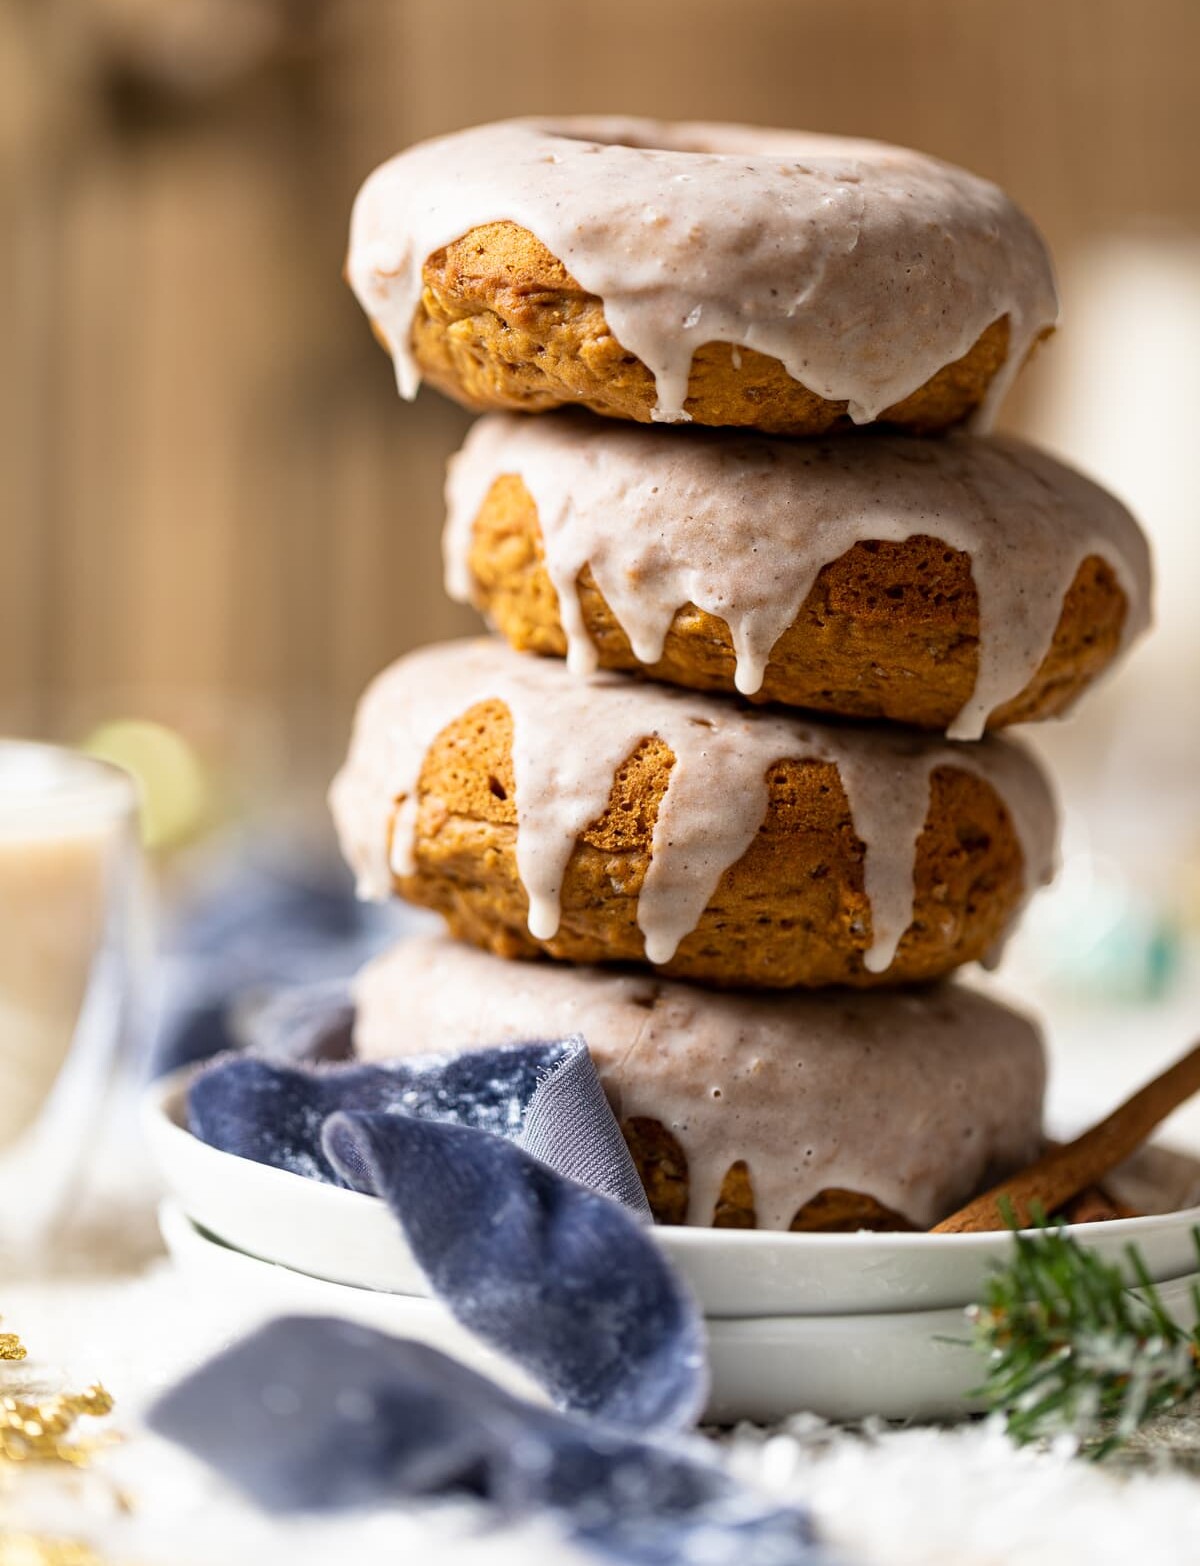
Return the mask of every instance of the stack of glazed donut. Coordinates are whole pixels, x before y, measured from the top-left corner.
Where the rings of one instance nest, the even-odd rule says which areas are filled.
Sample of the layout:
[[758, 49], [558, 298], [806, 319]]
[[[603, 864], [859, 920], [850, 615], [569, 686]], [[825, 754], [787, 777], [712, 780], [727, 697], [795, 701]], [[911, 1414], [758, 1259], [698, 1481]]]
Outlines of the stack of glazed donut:
[[809, 1229], [928, 1227], [1041, 1150], [1044, 1059], [1033, 1024], [946, 978], [965, 962], [991, 959], [1054, 861], [1055, 809], [1034, 757], [997, 730], [1065, 712], [1148, 624], [1150, 570], [1146, 542], [1127, 510], [1096, 485], [1028, 444], [985, 434], [1004, 391], [1058, 314], [1051, 260], [1035, 227], [997, 187], [936, 160], [879, 144], [737, 127], [584, 119], [490, 125], [413, 147], [371, 175], [355, 205], [347, 273], [409, 397], [423, 378], [482, 415], [450, 468], [445, 549], [449, 592], [480, 607], [497, 637], [429, 647], [398, 661], [369, 687], [331, 800], [342, 844], [365, 896], [397, 895], [443, 914], [452, 936], [407, 939], [359, 976], [357, 1048], [367, 1059], [583, 1033], [661, 1222]]

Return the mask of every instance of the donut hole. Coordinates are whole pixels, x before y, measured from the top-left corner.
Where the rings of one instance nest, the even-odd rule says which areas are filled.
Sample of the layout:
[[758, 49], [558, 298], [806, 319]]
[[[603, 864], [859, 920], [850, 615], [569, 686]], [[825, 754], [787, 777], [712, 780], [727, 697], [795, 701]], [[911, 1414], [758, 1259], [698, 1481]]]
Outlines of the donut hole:
[[[710, 158], [716, 156], [759, 157], [777, 157], [783, 152], [776, 138], [756, 136], [752, 133], [742, 136], [732, 135], [728, 139], [700, 134], [688, 134], [685, 125], [657, 126], [653, 128], [671, 132], [670, 137], [641, 134], [630, 125], [625, 124], [606, 133], [598, 124], [588, 133], [582, 128], [567, 129], [554, 125], [547, 127], [554, 139], [593, 147]], [[802, 172], [811, 172], [811, 163], [800, 162], [793, 153], [789, 161]], [[843, 177], [857, 184], [861, 176], [847, 167]]]
[[711, 155], [715, 149], [683, 145], [664, 146], [659, 139], [626, 134], [614, 135], [571, 133], [555, 130], [553, 134], [556, 139], [599, 148], [609, 148], [659, 153], [689, 153], [697, 155]]

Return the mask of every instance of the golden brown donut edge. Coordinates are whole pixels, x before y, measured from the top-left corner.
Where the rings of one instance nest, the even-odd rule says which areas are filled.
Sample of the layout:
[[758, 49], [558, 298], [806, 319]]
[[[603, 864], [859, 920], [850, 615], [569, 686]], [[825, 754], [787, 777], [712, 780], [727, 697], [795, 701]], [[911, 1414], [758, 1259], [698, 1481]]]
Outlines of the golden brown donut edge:
[[[566, 405], [584, 406], [606, 416], [649, 423], [656, 403], [655, 382], [646, 365], [617, 341], [606, 322], [601, 298], [584, 290], [555, 255], [531, 232], [507, 220], [479, 226], [429, 257], [423, 267], [423, 290], [410, 333], [413, 352], [425, 380], [473, 411], [504, 409], [535, 412]], [[698, 348], [693, 359], [685, 410], [698, 425], [749, 427], [771, 434], [813, 436], [852, 426], [845, 402], [825, 400], [792, 378], [779, 361], [748, 348], [712, 341]], [[991, 323], [962, 358], [945, 366], [909, 396], [885, 411], [878, 422], [915, 433], [935, 433], [964, 422], [980, 404], [1008, 354], [1009, 326], [1006, 316]]]
[[[902, 542], [862, 541], [823, 568], [795, 620], [775, 645], [761, 689], [753, 699], [859, 719], [885, 719], [931, 729], [946, 729], [973, 691], [978, 663], [979, 609], [969, 556], [932, 536], [916, 535]], [[504, 474], [493, 483], [475, 521], [469, 563], [477, 606], [514, 649], [562, 658], [568, 650], [557, 595], [547, 572], [536, 504], [520, 477]], [[1060, 716], [1103, 673], [1119, 651], [1129, 603], [1110, 565], [1096, 555], [1083, 560], [1064, 599], [1051, 647], [1025, 689], [992, 711], [988, 729]], [[642, 665], [586, 567], [576, 584], [584, 623], [603, 669], [644, 673], [664, 682], [701, 691], [734, 692], [735, 655], [726, 623], [688, 603], [676, 613], [659, 662]]]
[[[863, 880], [864, 854], [835, 765], [790, 759], [768, 769], [768, 809], [748, 852], [725, 872], [696, 927], [681, 943], [673, 959], [655, 971], [718, 987], [781, 988], [844, 984], [859, 987], [930, 980], [987, 954], [1018, 910], [1024, 890], [1024, 857], [1010, 813], [993, 788], [973, 772], [942, 765], [931, 774], [929, 811], [914, 857], [914, 918], [887, 972], [869, 974], [861, 961], [871, 942], [871, 917]], [[502, 700], [481, 701], [444, 727], [425, 755], [419, 778], [414, 871], [393, 881], [398, 895], [442, 914], [454, 935], [509, 959], [547, 956], [578, 963], [639, 962], [645, 960], [636, 904], [650, 861], [652, 834], [674, 757], [662, 740], [646, 738], [617, 771], [606, 811], [580, 835], [563, 879], [560, 928], [553, 938], [539, 942], [526, 929], [528, 901], [517, 870], [511, 715]]]

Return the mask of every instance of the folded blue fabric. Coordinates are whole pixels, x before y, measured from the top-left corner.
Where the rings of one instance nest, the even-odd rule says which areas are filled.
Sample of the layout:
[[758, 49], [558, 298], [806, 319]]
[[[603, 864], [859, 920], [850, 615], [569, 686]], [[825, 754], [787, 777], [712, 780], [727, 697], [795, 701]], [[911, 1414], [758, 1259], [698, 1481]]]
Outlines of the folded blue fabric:
[[560, 1406], [619, 1427], [649, 1431], [688, 1428], [700, 1416], [708, 1390], [703, 1328], [696, 1305], [646, 1230], [615, 1202], [555, 1172], [510, 1142], [463, 1127], [389, 1114], [335, 1115], [326, 1126], [325, 1149], [343, 1171], [364, 1171], [363, 1187], [385, 1197], [432, 1288], [464, 1326], [524, 1367]]
[[815, 1541], [807, 1512], [764, 1501], [718, 1467], [699, 1440], [654, 1443], [524, 1402], [432, 1348], [335, 1319], [307, 1317], [278, 1319], [197, 1370], [159, 1400], [147, 1417], [153, 1430], [191, 1451], [264, 1508], [276, 1513], [321, 1512], [390, 1501], [458, 1494], [479, 1497], [513, 1519], [547, 1507], [574, 1541], [599, 1554], [637, 1566], [815, 1566], [830, 1559]]
[[275, 992], [313, 992], [313, 981], [346, 983], [354, 972], [416, 921], [402, 905], [359, 904], [344, 864], [316, 856], [261, 824], [207, 847], [200, 874], [171, 913], [164, 935], [163, 982], [154, 1020], [149, 1074], [156, 1075], [246, 1044], [248, 1032], [258, 1041], [259, 999]]
[[286, 1066], [244, 1054], [215, 1062], [198, 1074], [189, 1094], [189, 1119], [196, 1136], [225, 1151], [380, 1196], [386, 1201], [436, 1294], [465, 1326], [530, 1372], [561, 1406], [617, 1426], [648, 1431], [686, 1428], [699, 1417], [708, 1391], [703, 1329], [697, 1305], [650, 1235], [644, 1192], [582, 1040], [577, 1038], [372, 1065]]
[[[239, 1047], [252, 1048], [257, 1056], [287, 1064], [316, 1064], [351, 1061], [353, 1054], [353, 1027], [355, 1013], [347, 981], [332, 978], [324, 982], [283, 988], [266, 994], [238, 1020], [244, 1039]], [[243, 1014], [248, 1009], [235, 1003], [234, 1009]]]
[[336, 1054], [348, 1044], [353, 1015], [341, 989], [284, 996], [257, 1022], [255, 1052], [220, 1057], [199, 1071], [188, 1092], [189, 1123], [194, 1135], [222, 1150], [327, 1182], [362, 1186], [354, 1170], [344, 1176], [329, 1160], [321, 1143], [327, 1117], [339, 1111], [397, 1114], [462, 1125], [519, 1141], [532, 1155], [564, 1175], [610, 1195], [647, 1219], [650, 1211], [637, 1172], [581, 1036], [444, 1055], [417, 1056], [381, 1064], [313, 1060], [314, 1053]]
[[157, 1070], [252, 1044], [254, 1054], [220, 1060], [201, 1076], [192, 1090], [193, 1131], [217, 1147], [298, 1173], [382, 1195], [438, 1293], [472, 1329], [534, 1370], [562, 1404], [599, 1416], [586, 1420], [522, 1402], [432, 1349], [332, 1319], [276, 1321], [196, 1372], [158, 1402], [149, 1421], [274, 1512], [318, 1511], [422, 1496], [473, 1494], [512, 1517], [549, 1507], [577, 1542], [632, 1566], [818, 1566], [806, 1513], [764, 1503], [720, 1471], [699, 1441], [674, 1433], [697, 1418], [705, 1398], [702, 1327], [694, 1304], [646, 1230], [644, 1194], [585, 1050], [572, 1040], [392, 1067], [304, 1066], [348, 1057], [353, 1020], [344, 978], [387, 938], [386, 921], [355, 906], [343, 883], [322, 892], [246, 864], [239, 852], [237, 877], [225, 876], [181, 923], [174, 949], [175, 976], [158, 1030]]

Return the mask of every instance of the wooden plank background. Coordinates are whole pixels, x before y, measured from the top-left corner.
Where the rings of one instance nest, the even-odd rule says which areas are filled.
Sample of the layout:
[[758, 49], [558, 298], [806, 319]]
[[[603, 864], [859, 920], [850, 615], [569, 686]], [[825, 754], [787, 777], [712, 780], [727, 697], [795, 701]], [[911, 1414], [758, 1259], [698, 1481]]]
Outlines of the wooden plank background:
[[[1062, 258], [1094, 237], [1153, 223], [1200, 233], [1200, 184], [1195, 167], [1200, 6], [1189, 0], [638, 0], [172, 0], [0, 0], [0, 462], [0, 728], [70, 737], [118, 712], [162, 716], [297, 775], [320, 777], [342, 744], [352, 702], [368, 676], [398, 651], [473, 623], [440, 594], [440, 468], [466, 427], [463, 414], [427, 393], [408, 408], [339, 275], [349, 204], [364, 173], [408, 140], [515, 112], [593, 110], [736, 119], [859, 134], [911, 143], [997, 178], [1035, 214]], [[1018, 426], [1033, 405], [1028, 384], [1009, 407]]]

